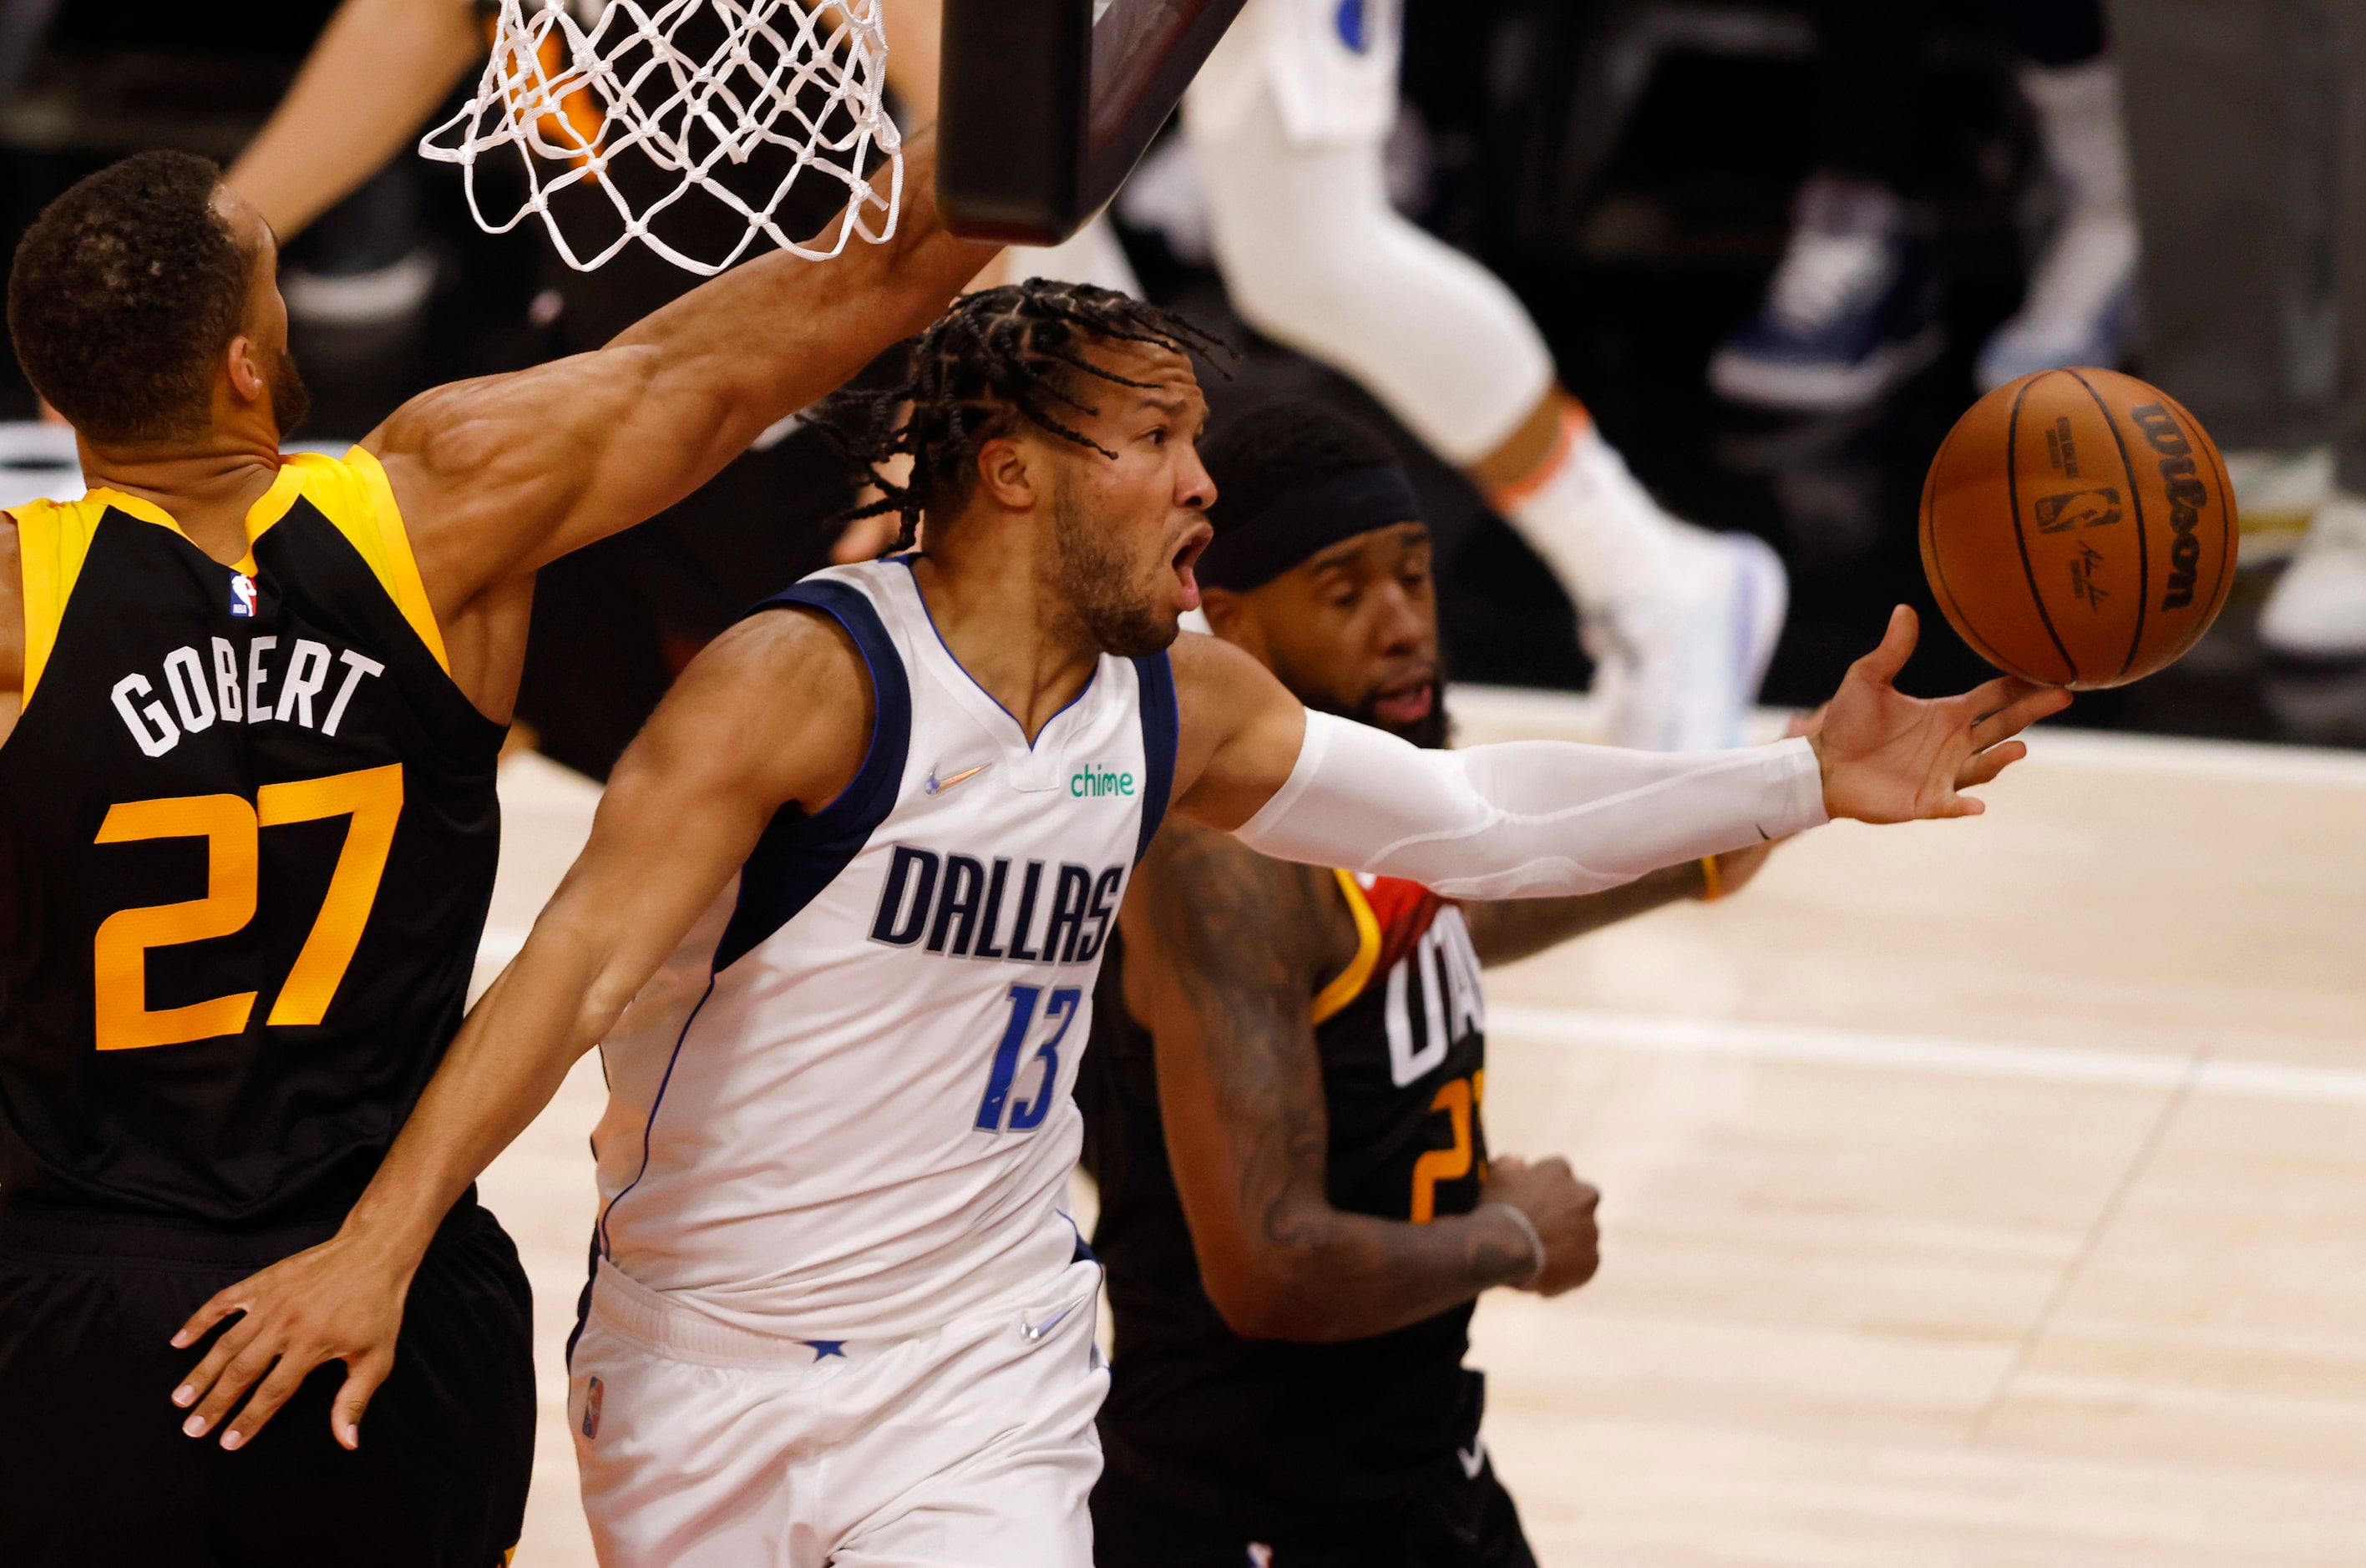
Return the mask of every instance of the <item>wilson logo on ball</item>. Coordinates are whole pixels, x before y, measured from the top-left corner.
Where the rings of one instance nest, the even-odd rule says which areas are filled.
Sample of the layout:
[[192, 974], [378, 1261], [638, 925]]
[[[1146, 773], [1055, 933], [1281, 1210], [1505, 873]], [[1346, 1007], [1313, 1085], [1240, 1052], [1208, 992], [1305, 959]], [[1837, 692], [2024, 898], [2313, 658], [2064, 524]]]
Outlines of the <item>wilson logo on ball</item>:
[[2201, 482], [2191, 446], [2165, 404], [2154, 403], [2130, 409], [2129, 416], [2161, 459], [2158, 466], [2171, 506], [2169, 523], [2173, 535], [2169, 554], [2170, 569], [2161, 607], [2164, 611], [2191, 606], [2203, 549], [2196, 533], [2202, 510], [2209, 504], [2210, 493]]

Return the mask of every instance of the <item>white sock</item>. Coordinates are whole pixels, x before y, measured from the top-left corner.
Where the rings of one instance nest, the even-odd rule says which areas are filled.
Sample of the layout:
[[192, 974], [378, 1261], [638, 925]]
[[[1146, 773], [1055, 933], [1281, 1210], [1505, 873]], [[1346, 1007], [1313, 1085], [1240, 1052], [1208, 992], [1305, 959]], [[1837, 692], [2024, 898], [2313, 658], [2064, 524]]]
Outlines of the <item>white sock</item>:
[[2060, 69], [2027, 67], [2021, 73], [2022, 85], [2037, 113], [2049, 166], [2062, 191], [2061, 222], [2033, 277], [2022, 317], [2032, 321], [2073, 320], [2091, 311], [2124, 284], [2135, 266], [2139, 241], [2130, 197], [2127, 149], [2122, 118], [2119, 77], [2109, 61]]
[[1529, 477], [1496, 491], [1493, 503], [1546, 563], [1585, 615], [1662, 592], [1696, 531], [1671, 517], [1651, 498], [1583, 410], [1572, 406], [1564, 414], [1562, 429], [1551, 453]]
[[2128, 154], [2122, 114], [2120, 80], [2115, 66], [2105, 57], [2083, 64], [2062, 68], [2025, 66], [2019, 74], [2021, 85], [2035, 111], [2050, 170], [2062, 184], [2067, 216], [2091, 213], [2126, 214], [2130, 209]]

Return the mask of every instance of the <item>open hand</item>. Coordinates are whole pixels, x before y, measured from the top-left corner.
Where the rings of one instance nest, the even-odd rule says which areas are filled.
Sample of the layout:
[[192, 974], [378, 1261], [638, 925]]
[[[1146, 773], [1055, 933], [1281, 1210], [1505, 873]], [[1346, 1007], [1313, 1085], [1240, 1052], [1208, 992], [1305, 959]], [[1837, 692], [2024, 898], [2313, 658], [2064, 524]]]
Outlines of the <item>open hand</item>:
[[252, 1439], [319, 1365], [343, 1360], [348, 1375], [332, 1405], [331, 1424], [335, 1439], [349, 1450], [358, 1446], [358, 1424], [372, 1395], [392, 1370], [405, 1297], [415, 1261], [400, 1265], [342, 1235], [287, 1259], [217, 1294], [188, 1319], [171, 1341], [177, 1349], [194, 1345], [223, 1319], [240, 1315], [172, 1396], [175, 1405], [196, 1407], [183, 1430], [198, 1439], [231, 1417], [220, 1439], [222, 1448], [234, 1450]]
[[2026, 755], [2026, 745], [2011, 738], [2032, 723], [2069, 705], [2069, 692], [2008, 677], [1991, 680], [1959, 697], [1921, 700], [1898, 692], [1893, 683], [1916, 644], [1918, 622], [1912, 610], [1901, 605], [1894, 610], [1882, 644], [1853, 665], [1811, 739], [1821, 767], [1826, 808], [1832, 817], [1887, 823], [1979, 814], [1984, 803], [1959, 791], [1989, 781]]

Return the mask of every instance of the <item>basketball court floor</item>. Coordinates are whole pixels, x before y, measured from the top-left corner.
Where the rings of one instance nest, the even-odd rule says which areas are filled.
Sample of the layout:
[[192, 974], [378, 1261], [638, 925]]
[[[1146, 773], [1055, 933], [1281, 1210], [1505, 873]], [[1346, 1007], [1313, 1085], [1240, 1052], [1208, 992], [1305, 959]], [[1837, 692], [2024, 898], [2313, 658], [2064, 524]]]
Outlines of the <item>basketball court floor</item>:
[[[2213, 1567], [2366, 1563], [2366, 969], [2355, 955], [2366, 912], [2366, 756], [2054, 730], [1997, 786], [1985, 820], [1876, 830], [1842, 823], [1786, 848], [1737, 900], [1668, 910], [1491, 975], [1489, 1134], [1499, 1151], [1564, 1153], [1604, 1191], [1605, 1267], [1593, 1285], [1553, 1302], [1494, 1292], [1478, 1313], [1472, 1361], [1490, 1374], [1489, 1443], [1548, 1568]], [[586, 1058], [549, 1110], [485, 1177], [484, 1193], [518, 1239], [535, 1286], [544, 1421], [521, 1568], [590, 1568], [564, 1416], [561, 1350], [580, 1287], [593, 1201], [585, 1140], [603, 1099], [595, 1058]], [[530, 755], [504, 769], [505, 853], [480, 981], [514, 948], [587, 831], [596, 787]], [[1463, 741], [1585, 736], [1582, 701], [1465, 687], [1455, 700]]]

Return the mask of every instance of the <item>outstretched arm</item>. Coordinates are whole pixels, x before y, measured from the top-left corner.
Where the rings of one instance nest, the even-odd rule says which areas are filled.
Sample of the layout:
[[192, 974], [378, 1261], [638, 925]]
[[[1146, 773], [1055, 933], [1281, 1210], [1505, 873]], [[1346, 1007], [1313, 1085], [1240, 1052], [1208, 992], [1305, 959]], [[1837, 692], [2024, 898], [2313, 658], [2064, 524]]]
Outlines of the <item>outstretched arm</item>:
[[391, 1367], [406, 1288], [445, 1213], [480, 1171], [547, 1103], [574, 1061], [599, 1040], [727, 883], [783, 802], [826, 803], [852, 779], [869, 739], [871, 695], [860, 656], [836, 623], [788, 610], [744, 621], [695, 658], [616, 767], [583, 853], [539, 917], [523, 951], [471, 1013], [365, 1193], [334, 1238], [218, 1294], [185, 1324], [174, 1343], [192, 1345], [220, 1320], [242, 1312], [174, 1396], [195, 1410], [185, 1429], [201, 1437], [256, 1391], [221, 1435], [228, 1449], [250, 1439], [317, 1365], [344, 1359], [349, 1374], [332, 1408], [332, 1428], [346, 1448], [356, 1446], [361, 1412]]
[[468, 0], [344, 0], [276, 109], [224, 178], [254, 205], [284, 241], [365, 182], [413, 140], [429, 116], [486, 50]]
[[2000, 678], [1957, 698], [1924, 701], [1898, 693], [1892, 681], [1914, 646], [1915, 617], [1900, 606], [1881, 645], [1853, 666], [1816, 736], [1717, 754], [1658, 754], [1535, 741], [1428, 753], [1366, 726], [1304, 711], [1255, 659], [1207, 638], [1178, 644], [1176, 667], [1184, 716], [1177, 808], [1278, 857], [1404, 877], [1456, 898], [1542, 897], [1603, 890], [1657, 868], [1780, 837], [1840, 815], [1877, 823], [1977, 814], [1982, 804], [1958, 791], [1990, 780], [2026, 751], [2011, 735], [2068, 702], [2067, 692]]
[[[1309, 1005], [1318, 988], [1352, 957], [1355, 935], [1329, 876], [1264, 857], [1223, 834], [1178, 822], [1162, 833], [1138, 871], [1122, 913], [1126, 997], [1154, 1032], [1162, 1115], [1173, 1170], [1209, 1295], [1230, 1327], [1245, 1337], [1314, 1341], [1366, 1338], [1420, 1321], [1499, 1285], [1527, 1282], [1539, 1263], [1519, 1223], [1492, 1206], [1421, 1225], [1339, 1211], [1325, 1195], [1327, 1112]], [[1547, 1248], [1547, 1294], [1582, 1284], [1594, 1265], [1593, 1195], [1557, 1160], [1525, 1169], [1513, 1160], [1511, 1190], [1486, 1194], [1527, 1212]]]
[[744, 263], [687, 292], [599, 350], [518, 372], [435, 387], [401, 407], [362, 443], [380, 457], [403, 512], [429, 598], [458, 659], [468, 636], [452, 637], [450, 622], [479, 605], [510, 604], [526, 576], [551, 560], [646, 519], [697, 488], [768, 427], [839, 386], [883, 350], [930, 323], [995, 250], [957, 239], [940, 226], [933, 199], [933, 136], [924, 131], [907, 146], [903, 209], [895, 239], [876, 245], [856, 238], [833, 260], [817, 263], [780, 252]]

